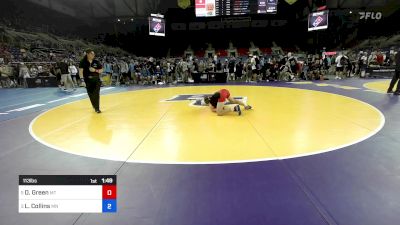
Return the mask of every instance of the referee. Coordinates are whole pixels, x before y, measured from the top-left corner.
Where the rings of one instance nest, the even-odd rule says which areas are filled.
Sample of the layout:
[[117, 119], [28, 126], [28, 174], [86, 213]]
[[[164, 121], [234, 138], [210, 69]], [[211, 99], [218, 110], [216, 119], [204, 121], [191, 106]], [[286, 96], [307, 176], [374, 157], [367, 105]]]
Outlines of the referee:
[[100, 62], [94, 59], [95, 55], [94, 50], [88, 49], [84, 57], [81, 61], [79, 67], [79, 73], [80, 79], [84, 81], [86, 85], [87, 92], [90, 99], [92, 105], [96, 113], [101, 113], [99, 104], [100, 100], [100, 85], [101, 87], [100, 75], [103, 71], [103, 68]]
[[400, 76], [400, 51], [396, 54], [395, 58], [395, 62], [396, 66], [395, 70], [395, 74], [392, 79], [389, 87], [387, 93], [393, 93], [393, 89], [396, 83], [398, 81], [396, 91], [395, 90], [394, 95], [400, 95], [400, 80], [399, 82]]

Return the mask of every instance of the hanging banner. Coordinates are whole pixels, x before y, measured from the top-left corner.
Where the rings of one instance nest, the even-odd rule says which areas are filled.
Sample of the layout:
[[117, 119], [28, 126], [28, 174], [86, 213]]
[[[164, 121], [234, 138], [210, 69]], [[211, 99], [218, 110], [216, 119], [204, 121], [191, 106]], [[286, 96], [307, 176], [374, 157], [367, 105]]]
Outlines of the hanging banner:
[[177, 0], [178, 6], [183, 9], [185, 9], [189, 7], [191, 3], [190, 4], [190, 0]]
[[287, 3], [291, 5], [297, 2], [297, 0], [285, 0]]

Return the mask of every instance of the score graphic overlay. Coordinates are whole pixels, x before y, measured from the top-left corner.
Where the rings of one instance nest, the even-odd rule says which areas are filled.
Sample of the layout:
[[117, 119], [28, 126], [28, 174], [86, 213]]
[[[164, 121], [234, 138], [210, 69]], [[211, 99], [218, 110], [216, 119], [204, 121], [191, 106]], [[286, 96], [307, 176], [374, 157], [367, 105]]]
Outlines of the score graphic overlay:
[[117, 180], [116, 175], [19, 175], [19, 202], [18, 206], [19, 213], [115, 213], [117, 210]]
[[196, 17], [203, 17], [226, 16], [231, 16], [253, 14], [277, 14], [277, 8], [278, 0], [195, 0], [195, 11]]
[[308, 31], [312, 31], [316, 30], [327, 29], [328, 27], [328, 23], [329, 11], [327, 10], [324, 11], [316, 12], [309, 14], [308, 25]]
[[278, 0], [267, 0], [266, 11], [267, 14], [276, 14], [277, 12], [277, 4]]
[[277, 12], [277, 1], [279, 0], [258, 0], [258, 9], [257, 13], [260, 14], [276, 14]]
[[157, 14], [151, 14], [151, 16], [149, 18], [149, 35], [158, 36], [165, 36], [165, 20], [163, 15]]
[[195, 0], [195, 13], [197, 17], [205, 17], [216, 16], [215, 5], [216, 1], [214, 0]]

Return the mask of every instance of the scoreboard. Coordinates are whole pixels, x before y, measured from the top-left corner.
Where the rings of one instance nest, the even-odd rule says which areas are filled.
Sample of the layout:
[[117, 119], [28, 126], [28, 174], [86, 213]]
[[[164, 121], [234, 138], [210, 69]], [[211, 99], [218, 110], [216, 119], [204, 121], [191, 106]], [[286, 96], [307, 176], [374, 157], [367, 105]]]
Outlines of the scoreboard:
[[149, 22], [149, 35], [156, 36], [165, 36], [165, 20], [163, 15], [157, 14], [150, 14], [152, 15], [148, 18]]
[[253, 14], [277, 14], [277, 6], [278, 0], [195, 0], [195, 8], [196, 16], [199, 17], [227, 16], [231, 16]]
[[19, 205], [19, 213], [115, 213], [117, 210], [117, 192], [116, 183], [117, 185], [116, 175], [29, 175], [19, 175]]

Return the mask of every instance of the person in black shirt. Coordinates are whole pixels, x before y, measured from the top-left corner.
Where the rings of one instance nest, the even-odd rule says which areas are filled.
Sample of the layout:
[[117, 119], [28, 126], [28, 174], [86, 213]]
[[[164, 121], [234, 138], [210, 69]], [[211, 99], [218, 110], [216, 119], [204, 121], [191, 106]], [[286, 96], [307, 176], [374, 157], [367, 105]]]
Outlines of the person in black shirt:
[[395, 74], [392, 79], [389, 87], [387, 93], [393, 93], [393, 89], [396, 83], [398, 81], [396, 91], [395, 90], [394, 95], [400, 95], [400, 61], [400, 52], [398, 52], [395, 57], [395, 62], [396, 66], [395, 70]]
[[219, 72], [219, 73], [223, 71], [222, 64], [220, 60], [219, 60], [216, 66], [216, 71], [214, 72]]
[[80, 63], [79, 68], [79, 75], [81, 79], [85, 82], [88, 95], [90, 99], [92, 105], [96, 113], [101, 113], [99, 104], [100, 100], [100, 85], [101, 87], [100, 75], [103, 71], [103, 68], [100, 62], [94, 59], [95, 55], [94, 51], [89, 49], [90, 50], [86, 50], [86, 54]]
[[231, 58], [228, 64], [229, 71], [229, 75], [230, 79], [235, 80], [236, 80], [235, 75], [235, 68], [236, 60], [233, 58]]
[[297, 60], [295, 59], [296, 58], [290, 55], [288, 58], [289, 63], [290, 67], [290, 72], [291, 70], [292, 75], [296, 76], [297, 74]]
[[69, 66], [67, 62], [67, 59], [64, 59], [64, 60], [57, 63], [57, 67], [60, 69], [61, 77], [61, 82], [63, 86], [63, 90], [65, 91], [72, 90], [70, 89], [75, 90], [75, 87], [73, 81], [69, 72]]
[[243, 71], [244, 68], [242, 67], [244, 66], [242, 62], [243, 61], [238, 61], [240, 62], [236, 64], [235, 79], [235, 80], [242, 79]]

